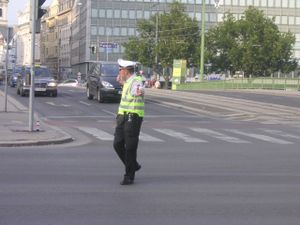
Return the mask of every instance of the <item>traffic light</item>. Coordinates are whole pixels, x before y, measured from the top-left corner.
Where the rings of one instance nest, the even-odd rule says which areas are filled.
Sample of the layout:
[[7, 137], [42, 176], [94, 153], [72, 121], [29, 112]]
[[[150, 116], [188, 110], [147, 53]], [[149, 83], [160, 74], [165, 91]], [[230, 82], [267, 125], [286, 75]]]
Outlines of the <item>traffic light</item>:
[[37, 0], [37, 20], [38, 20], [48, 11], [46, 10], [41, 8], [43, 4], [44, 4], [46, 0]]
[[41, 25], [41, 18], [47, 11], [48, 10], [44, 9], [41, 8], [43, 4], [44, 4], [46, 0], [35, 0], [36, 12], [35, 29], [36, 29], [35, 33], [40, 33]]
[[95, 47], [94, 45], [90, 47], [91, 49], [92, 54], [96, 54], [96, 45]]

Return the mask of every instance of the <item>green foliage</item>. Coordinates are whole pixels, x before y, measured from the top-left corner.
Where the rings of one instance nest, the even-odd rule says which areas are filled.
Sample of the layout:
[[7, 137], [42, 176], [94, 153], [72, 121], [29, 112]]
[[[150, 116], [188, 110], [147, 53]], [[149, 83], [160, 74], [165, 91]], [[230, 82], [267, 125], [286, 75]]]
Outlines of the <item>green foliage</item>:
[[[197, 21], [190, 18], [185, 12], [184, 5], [178, 2], [175, 2], [169, 5], [170, 11], [151, 16], [149, 20], [142, 20], [138, 21], [137, 28], [139, 35], [137, 38], [131, 38], [123, 45], [125, 48], [124, 57], [131, 60], [136, 60], [147, 66], [152, 67], [161, 75], [164, 75], [165, 78], [168, 78], [170, 74], [163, 74], [162, 71], [168, 71], [164, 69], [172, 67], [174, 59], [187, 59], [196, 62], [198, 57], [197, 51], [197, 47], [199, 44], [199, 29]], [[161, 70], [155, 62], [156, 55], [157, 55], [159, 63], [163, 69]], [[158, 22], [158, 28], [157, 33], [158, 37], [156, 43], [156, 22]]]
[[[212, 65], [211, 70], [216, 71], [231, 71], [232, 74], [236, 71], [244, 71], [245, 76], [269, 76], [276, 71], [280, 71], [287, 73], [296, 69], [297, 65], [296, 60], [292, 58], [293, 46], [295, 42], [295, 37], [291, 32], [281, 33], [275, 24], [274, 19], [266, 17], [262, 11], [250, 6], [244, 13], [244, 16], [238, 20], [231, 13], [227, 13], [224, 18], [224, 22], [219, 23], [206, 33], [205, 46], [205, 63], [209, 63]], [[184, 5], [178, 2], [175, 2], [169, 5], [169, 11], [167, 12], [152, 15], [149, 20], [140, 20], [137, 24], [138, 37], [131, 37], [128, 42], [124, 43], [125, 50], [124, 57], [128, 59], [141, 62], [143, 65], [154, 68], [157, 73], [164, 76], [167, 81], [170, 74], [164, 72], [167, 68], [171, 68], [174, 59], [185, 59], [197, 66], [200, 58], [200, 30], [197, 21], [191, 18], [186, 14]], [[160, 66], [156, 65], [156, 55], [158, 60]]]
[[245, 75], [264, 76], [270, 76], [270, 74], [276, 71], [289, 72], [295, 69], [297, 65], [296, 61], [292, 57], [292, 48], [295, 41], [295, 37], [290, 32], [286, 33], [280, 33], [277, 26], [274, 23], [274, 19], [271, 19], [264, 16], [263, 12], [253, 7], [249, 7], [245, 12], [243, 17], [238, 21], [229, 12], [224, 21], [208, 31], [207, 36], [207, 43], [206, 47], [207, 55], [207, 60], [211, 61], [214, 67], [225, 71], [229, 70], [233, 72], [236, 71], [244, 71]]

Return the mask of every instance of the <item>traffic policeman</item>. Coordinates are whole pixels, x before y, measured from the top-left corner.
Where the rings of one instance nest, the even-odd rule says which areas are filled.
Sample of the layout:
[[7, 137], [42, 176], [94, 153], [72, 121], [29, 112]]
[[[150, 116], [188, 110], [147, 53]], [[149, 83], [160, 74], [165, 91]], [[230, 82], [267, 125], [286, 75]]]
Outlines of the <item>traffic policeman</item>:
[[135, 74], [135, 70], [136, 62], [120, 59], [118, 60], [119, 68], [119, 74], [116, 80], [123, 85], [122, 95], [120, 103], [116, 120], [116, 125], [114, 137], [114, 143], [113, 145], [116, 152], [120, 159], [123, 163], [125, 167], [125, 174], [123, 180], [121, 181], [121, 185], [129, 185], [134, 183], [135, 173], [137, 171], [141, 168], [140, 164], [137, 161], [137, 151], [140, 131], [144, 115], [144, 89], [142, 81], [142, 77]]

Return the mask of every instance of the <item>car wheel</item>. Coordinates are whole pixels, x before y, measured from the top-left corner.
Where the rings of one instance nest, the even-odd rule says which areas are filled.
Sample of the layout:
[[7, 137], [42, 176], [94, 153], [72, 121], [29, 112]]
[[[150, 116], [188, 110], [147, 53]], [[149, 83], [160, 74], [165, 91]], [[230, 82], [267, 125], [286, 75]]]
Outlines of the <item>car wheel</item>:
[[90, 94], [90, 90], [88, 86], [86, 89], [86, 94], [88, 99], [91, 100], [93, 99], [93, 95]]
[[57, 91], [53, 91], [52, 93], [51, 91], [49, 95], [52, 97], [57, 97]]
[[20, 94], [23, 98], [25, 95], [25, 94], [23, 90], [23, 89], [20, 90]]
[[102, 98], [100, 89], [98, 89], [97, 92], [97, 100], [99, 103], [103, 103], [104, 101], [104, 99]]

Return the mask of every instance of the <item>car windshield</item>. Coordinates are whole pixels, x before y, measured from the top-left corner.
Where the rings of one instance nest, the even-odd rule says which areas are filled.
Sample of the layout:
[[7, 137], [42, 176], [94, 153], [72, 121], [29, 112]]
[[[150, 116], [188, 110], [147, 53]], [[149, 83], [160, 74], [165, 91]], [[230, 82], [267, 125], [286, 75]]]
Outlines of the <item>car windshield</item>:
[[[51, 75], [49, 70], [46, 68], [36, 67], [35, 70], [35, 76], [38, 77], [52, 77], [52, 75]], [[31, 72], [29, 68], [26, 72], [26, 74], [30, 73]]]
[[117, 77], [119, 72], [119, 66], [116, 64], [103, 64], [102, 67], [102, 76], [110, 76]]
[[51, 77], [51, 75], [48, 69], [46, 68], [36, 68], [35, 71], [35, 76], [40, 77]]
[[21, 73], [22, 73], [22, 68], [15, 68], [14, 73], [14, 74]]

